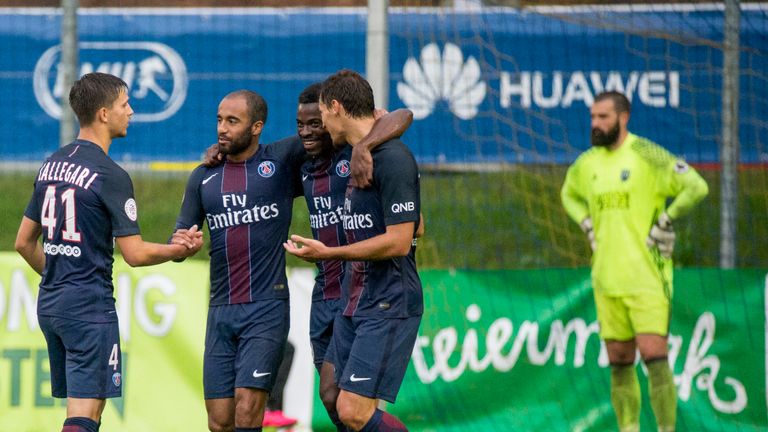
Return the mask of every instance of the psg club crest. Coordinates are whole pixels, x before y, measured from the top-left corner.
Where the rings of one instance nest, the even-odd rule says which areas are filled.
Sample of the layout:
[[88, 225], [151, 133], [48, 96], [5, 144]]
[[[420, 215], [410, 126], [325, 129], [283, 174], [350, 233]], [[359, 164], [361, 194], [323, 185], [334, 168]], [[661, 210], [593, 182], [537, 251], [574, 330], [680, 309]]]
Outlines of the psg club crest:
[[258, 167], [258, 172], [262, 177], [267, 178], [271, 177], [275, 172], [275, 166], [273, 162], [269, 161], [263, 161]]
[[350, 164], [348, 160], [342, 160], [337, 163], [336, 168], [336, 172], [339, 177], [347, 177], [349, 176], [351, 171], [350, 168]]
[[122, 380], [121, 374], [119, 372], [112, 374], [112, 380], [113, 384], [117, 387], [120, 387]]

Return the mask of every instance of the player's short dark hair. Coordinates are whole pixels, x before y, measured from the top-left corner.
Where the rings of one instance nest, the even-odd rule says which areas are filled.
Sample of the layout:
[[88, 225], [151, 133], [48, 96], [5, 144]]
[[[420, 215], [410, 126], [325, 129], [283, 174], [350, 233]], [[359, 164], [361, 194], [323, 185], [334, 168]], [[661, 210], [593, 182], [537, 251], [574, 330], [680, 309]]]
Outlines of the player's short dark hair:
[[251, 90], [241, 89], [228, 94], [225, 98], [236, 97], [243, 97], [245, 100], [251, 123], [259, 121], [266, 123], [268, 111], [267, 104], [263, 97], [257, 93]]
[[127, 92], [128, 88], [127, 84], [121, 79], [113, 75], [97, 72], [92, 72], [84, 75], [73, 84], [69, 94], [69, 103], [81, 126], [88, 126], [94, 122], [98, 110], [105, 107], [111, 107], [122, 92]]
[[321, 87], [322, 87], [322, 83], [318, 82], [310, 85], [304, 89], [298, 98], [298, 104], [308, 104], [319, 103]]
[[342, 69], [329, 77], [323, 82], [320, 94], [320, 99], [326, 106], [330, 106], [331, 100], [337, 100], [344, 108], [347, 114], [354, 118], [359, 118], [372, 117], [375, 108], [372, 88], [368, 82], [358, 73], [352, 70], [346, 69]]
[[623, 93], [616, 91], [606, 91], [601, 93], [596, 96], [594, 102], [599, 102], [610, 99], [614, 102], [614, 106], [617, 113], [623, 113], [621, 112], [631, 113], [631, 104], [627, 97]]

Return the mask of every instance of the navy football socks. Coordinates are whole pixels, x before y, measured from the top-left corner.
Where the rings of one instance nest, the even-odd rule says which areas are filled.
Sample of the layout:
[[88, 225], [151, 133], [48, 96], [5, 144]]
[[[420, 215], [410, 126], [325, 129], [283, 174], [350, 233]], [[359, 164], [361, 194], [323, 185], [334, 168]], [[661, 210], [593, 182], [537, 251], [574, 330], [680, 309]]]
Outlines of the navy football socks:
[[404, 424], [396, 417], [381, 410], [377, 409], [372, 417], [360, 431], [361, 432], [407, 432], [408, 430]]
[[99, 423], [89, 418], [85, 417], [73, 417], [67, 418], [64, 422], [63, 427], [61, 432], [99, 432]]

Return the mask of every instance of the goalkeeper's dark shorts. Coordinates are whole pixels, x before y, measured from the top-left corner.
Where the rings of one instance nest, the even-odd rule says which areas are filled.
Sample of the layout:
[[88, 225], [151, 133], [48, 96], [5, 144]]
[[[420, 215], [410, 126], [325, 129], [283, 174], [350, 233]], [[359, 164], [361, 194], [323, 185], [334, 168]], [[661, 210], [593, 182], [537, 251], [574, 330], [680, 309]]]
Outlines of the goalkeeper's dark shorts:
[[366, 397], [385, 400], [394, 403], [409, 363], [416, 339], [421, 317], [395, 318], [384, 319], [340, 316], [335, 321], [334, 330], [329, 351], [335, 367], [335, 381], [339, 388]]

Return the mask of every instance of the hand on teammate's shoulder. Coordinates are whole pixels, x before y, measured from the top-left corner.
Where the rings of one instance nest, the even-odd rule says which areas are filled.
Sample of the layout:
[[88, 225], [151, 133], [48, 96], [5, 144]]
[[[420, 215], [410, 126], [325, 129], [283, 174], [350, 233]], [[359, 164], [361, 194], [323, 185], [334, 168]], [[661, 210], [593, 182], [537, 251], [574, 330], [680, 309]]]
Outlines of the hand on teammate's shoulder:
[[215, 167], [219, 165], [223, 162], [224, 155], [219, 152], [219, 145], [215, 143], [209, 146], [204, 155], [202, 165], [210, 168]]

